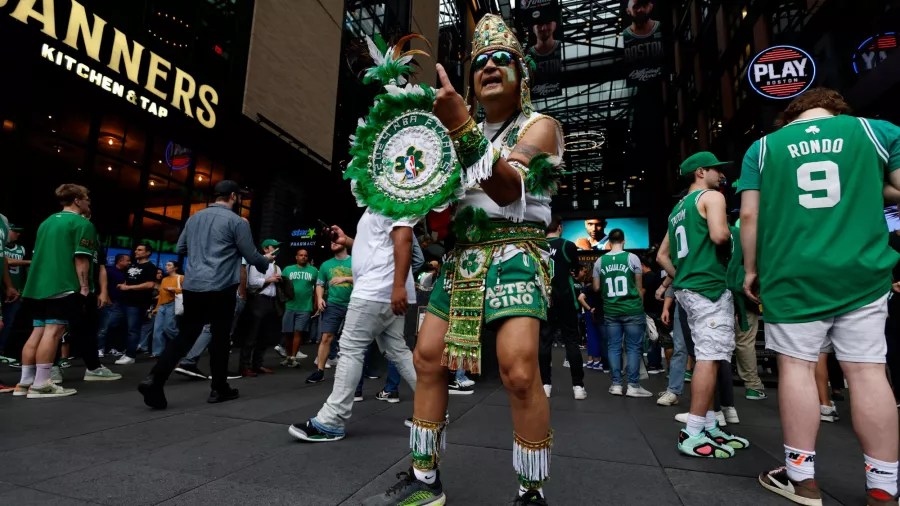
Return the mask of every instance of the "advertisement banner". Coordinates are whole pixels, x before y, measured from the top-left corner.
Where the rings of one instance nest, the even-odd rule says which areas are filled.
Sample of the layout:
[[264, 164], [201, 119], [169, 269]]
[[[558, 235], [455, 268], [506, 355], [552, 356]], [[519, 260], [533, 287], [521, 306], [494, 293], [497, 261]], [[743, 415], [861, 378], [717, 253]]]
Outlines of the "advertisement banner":
[[893, 32], [888, 32], [870, 37], [861, 43], [854, 54], [852, 60], [852, 65], [855, 73], [859, 74], [864, 73], [874, 68], [881, 62], [887, 59], [888, 55], [896, 50], [898, 46], [898, 36]]
[[606, 250], [610, 249], [608, 238], [610, 232], [615, 229], [621, 229], [625, 236], [625, 249], [646, 249], [650, 247], [649, 239], [648, 218], [608, 218], [598, 217], [581, 220], [569, 220], [563, 221], [562, 238], [575, 243], [580, 250]]
[[627, 81], [629, 85], [638, 85], [654, 81], [662, 77], [664, 62], [661, 22], [654, 19], [654, 0], [626, 0], [626, 22], [630, 22], [629, 26], [622, 32], [626, 65], [628, 66], [629, 72]]
[[529, 48], [525, 51], [535, 62], [537, 66], [531, 90], [532, 98], [536, 100], [543, 98], [560, 96], [562, 92], [560, 83], [562, 71], [562, 33], [561, 10], [558, 0], [517, 0], [515, 13], [518, 26], [524, 29], [527, 33], [520, 34], [520, 41]]
[[752, 87], [756, 92], [764, 97], [774, 99], [790, 99], [800, 95], [812, 85], [816, 76], [816, 69], [815, 62], [809, 54], [800, 48], [785, 45], [770, 47], [762, 51], [755, 56], [748, 67], [748, 78]]

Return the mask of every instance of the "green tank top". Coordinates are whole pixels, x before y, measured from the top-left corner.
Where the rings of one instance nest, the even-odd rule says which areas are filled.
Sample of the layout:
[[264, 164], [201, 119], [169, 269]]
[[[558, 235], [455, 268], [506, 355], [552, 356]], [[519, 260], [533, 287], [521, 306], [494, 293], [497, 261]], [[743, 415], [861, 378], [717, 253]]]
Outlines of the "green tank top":
[[889, 246], [882, 191], [886, 171], [897, 168], [897, 127], [886, 122], [842, 115], [798, 120], [760, 139], [758, 166], [760, 199], [757, 238], [757, 253], [761, 295], [767, 322], [790, 323], [816, 321], [846, 313], [870, 303], [889, 292], [891, 284], [891, 271], [899, 257]]
[[635, 281], [635, 275], [629, 261], [631, 254], [626, 251], [621, 251], [614, 253], [608, 253], [599, 258], [600, 265], [599, 272], [601, 279], [601, 290], [603, 301], [604, 316], [630, 316], [644, 313], [643, 305], [638, 288]]
[[[10, 266], [9, 269], [10, 278], [14, 287], [21, 292], [24, 288], [25, 282], [25, 267], [21, 266]], [[5, 247], [5, 255], [7, 259], [24, 260], [25, 254], [24, 246], [18, 245], [12, 248]]]
[[697, 203], [701, 195], [708, 190], [695, 190], [684, 197], [675, 207], [669, 217], [668, 232], [672, 260], [676, 268], [676, 274], [673, 284], [675, 289], [693, 291], [715, 302], [726, 289], [726, 263], [719, 258], [715, 243], [711, 240], [707, 221], [700, 213], [697, 207]]

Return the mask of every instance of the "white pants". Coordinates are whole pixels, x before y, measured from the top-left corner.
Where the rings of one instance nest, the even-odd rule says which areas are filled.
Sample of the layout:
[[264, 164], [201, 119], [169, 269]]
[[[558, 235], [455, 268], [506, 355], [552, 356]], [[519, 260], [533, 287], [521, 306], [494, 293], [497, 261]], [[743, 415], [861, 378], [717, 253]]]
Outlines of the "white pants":
[[416, 387], [416, 376], [412, 353], [406, 343], [404, 336], [405, 317], [394, 315], [389, 303], [374, 302], [351, 297], [340, 342], [341, 354], [336, 368], [333, 391], [316, 416], [316, 422], [328, 429], [337, 432], [342, 432], [347, 421], [351, 416], [354, 393], [362, 374], [365, 350], [375, 340], [380, 349], [394, 364], [400, 374], [414, 392]]

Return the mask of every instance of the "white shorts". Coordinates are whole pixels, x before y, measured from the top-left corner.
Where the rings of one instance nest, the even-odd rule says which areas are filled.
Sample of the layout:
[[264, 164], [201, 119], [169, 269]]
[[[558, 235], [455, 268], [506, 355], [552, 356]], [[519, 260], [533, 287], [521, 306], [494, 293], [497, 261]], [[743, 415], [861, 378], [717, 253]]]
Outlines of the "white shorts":
[[675, 295], [678, 302], [685, 310], [688, 317], [688, 322], [694, 344], [696, 360], [714, 361], [723, 360], [730, 361], [735, 347], [735, 317], [732, 294], [727, 290], [714, 302], [700, 294], [687, 290], [676, 290]]
[[885, 324], [887, 316], [887, 303], [888, 293], [877, 300], [860, 308], [841, 315], [817, 321], [800, 323], [765, 323], [766, 348], [788, 356], [811, 362], [817, 362], [819, 353], [834, 351], [838, 361], [869, 363], [885, 363], [887, 350], [885, 335]]

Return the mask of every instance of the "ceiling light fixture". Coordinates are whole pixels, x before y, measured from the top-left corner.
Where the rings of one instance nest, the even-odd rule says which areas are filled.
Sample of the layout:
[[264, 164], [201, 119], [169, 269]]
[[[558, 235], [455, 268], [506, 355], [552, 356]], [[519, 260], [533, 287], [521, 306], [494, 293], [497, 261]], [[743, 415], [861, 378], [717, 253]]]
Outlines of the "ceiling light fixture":
[[112, 169], [113, 171], [112, 166], [108, 166], [108, 171], [112, 171]]

